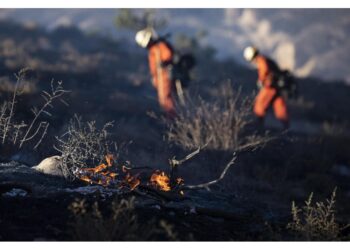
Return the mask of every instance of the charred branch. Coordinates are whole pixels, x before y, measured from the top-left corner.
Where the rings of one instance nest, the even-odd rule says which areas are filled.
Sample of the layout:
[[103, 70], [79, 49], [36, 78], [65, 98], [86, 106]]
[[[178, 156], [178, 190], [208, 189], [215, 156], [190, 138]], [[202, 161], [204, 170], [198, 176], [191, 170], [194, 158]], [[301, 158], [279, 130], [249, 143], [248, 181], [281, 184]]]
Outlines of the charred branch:
[[234, 152], [233, 157], [230, 161], [225, 167], [219, 177], [219, 178], [216, 179], [205, 183], [194, 185], [186, 185], [181, 188], [184, 189], [200, 189], [204, 188], [205, 189], [209, 189], [210, 186], [215, 184], [222, 180], [225, 176], [230, 167], [235, 163], [236, 158], [237, 158], [235, 153]]

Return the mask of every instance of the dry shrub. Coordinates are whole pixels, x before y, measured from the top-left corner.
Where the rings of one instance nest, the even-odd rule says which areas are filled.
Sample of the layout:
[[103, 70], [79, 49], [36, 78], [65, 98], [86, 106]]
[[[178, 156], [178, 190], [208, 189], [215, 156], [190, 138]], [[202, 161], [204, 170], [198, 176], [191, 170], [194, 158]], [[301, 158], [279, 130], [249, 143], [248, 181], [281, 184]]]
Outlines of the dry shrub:
[[313, 197], [313, 193], [311, 193], [307, 201], [305, 201], [305, 205], [301, 209], [295, 205], [293, 201], [291, 212], [293, 217], [292, 221], [287, 225], [287, 229], [290, 229], [295, 235], [298, 239], [305, 240], [323, 240], [327, 241], [334, 240], [341, 240], [341, 232], [343, 228], [336, 222], [335, 217], [336, 189], [334, 189], [330, 199], [323, 202], [316, 202], [313, 206], [312, 201]]
[[73, 119], [71, 119], [68, 125], [67, 130], [64, 134], [56, 138], [58, 142], [54, 147], [57, 151], [61, 153], [61, 166], [65, 176], [74, 178], [73, 171], [77, 169], [96, 166], [101, 163], [106, 155], [116, 148], [116, 144], [108, 139], [108, 129], [113, 126], [113, 122], [109, 122], [103, 125], [102, 128], [97, 128], [95, 121], [83, 121], [82, 118], [75, 115]]
[[16, 113], [18, 95], [28, 92], [28, 87], [31, 83], [31, 82], [28, 76], [33, 72], [29, 69], [25, 68], [15, 74], [16, 82], [11, 88], [12, 95], [11, 99], [3, 102], [0, 106], [0, 144], [8, 146], [15, 146], [21, 148], [28, 143], [32, 144], [34, 149], [37, 149], [42, 142], [47, 133], [49, 125], [50, 125], [47, 118], [52, 116], [51, 111], [54, 107], [53, 105], [58, 101], [60, 101], [67, 105], [67, 103], [61, 98], [69, 92], [63, 88], [62, 82], [57, 82], [51, 81], [50, 89], [41, 91], [41, 95], [43, 100], [41, 106], [28, 107], [32, 114], [32, 117], [28, 120], [19, 122]]
[[150, 219], [144, 222], [141, 222], [135, 210], [135, 199], [133, 196], [132, 198], [113, 201], [109, 213], [104, 213], [101, 211], [97, 202], [90, 206], [83, 200], [76, 200], [69, 206], [69, 210], [74, 214], [74, 220], [70, 226], [73, 240], [82, 241], [120, 241], [155, 240], [162, 238], [169, 240], [177, 240], [177, 234], [173, 231], [173, 227], [161, 219], [158, 223], [154, 220]]
[[249, 96], [242, 96], [241, 89], [235, 91], [230, 84], [224, 84], [219, 89], [215, 100], [209, 101], [205, 101], [200, 97], [194, 100], [187, 99], [186, 106], [178, 106], [178, 115], [171, 123], [167, 123], [169, 128], [167, 134], [168, 140], [187, 149], [195, 149], [209, 142], [208, 148], [219, 150], [229, 150], [238, 151], [250, 147], [256, 146], [266, 141], [266, 136], [259, 136], [255, 133], [249, 133], [248, 128], [254, 120], [252, 117], [252, 98]]

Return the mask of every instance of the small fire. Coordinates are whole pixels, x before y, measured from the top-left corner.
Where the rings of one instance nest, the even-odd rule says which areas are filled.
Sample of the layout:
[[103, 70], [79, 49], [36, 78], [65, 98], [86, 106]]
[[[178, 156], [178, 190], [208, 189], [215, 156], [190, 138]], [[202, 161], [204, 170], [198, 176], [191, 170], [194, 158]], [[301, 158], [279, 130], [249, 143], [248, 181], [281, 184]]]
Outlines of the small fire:
[[88, 172], [97, 173], [101, 172], [102, 171], [107, 168], [107, 165], [105, 164], [101, 164], [93, 168], [85, 168], [84, 170]]
[[156, 172], [152, 174], [151, 179], [150, 177], [151, 184], [157, 187], [161, 190], [166, 191], [170, 191], [171, 189], [170, 185], [170, 181], [169, 177], [163, 172], [157, 171]]
[[107, 154], [105, 157], [106, 162], [108, 167], [111, 167], [113, 165], [114, 161], [114, 156], [111, 154]]
[[[115, 164], [115, 160], [113, 155], [105, 155], [105, 162], [93, 168], [83, 168], [78, 170], [75, 174], [80, 180], [87, 182], [90, 184], [95, 184], [104, 186], [108, 186], [120, 188], [126, 187], [131, 190], [135, 190], [142, 183], [139, 177], [140, 173], [135, 175], [131, 173], [132, 169], [124, 165], [119, 165]], [[184, 195], [184, 193], [180, 187], [185, 184], [183, 178], [178, 178], [173, 181], [171, 181], [169, 176], [165, 172], [157, 170], [153, 172], [150, 178], [150, 184], [155, 188], [166, 192], [173, 191], [179, 192], [180, 195]]]
[[[128, 186], [132, 191], [141, 183], [137, 176], [131, 175], [129, 171], [131, 169], [124, 166], [121, 167], [121, 173], [119, 174], [117, 173], [118, 169], [116, 167], [114, 171], [106, 170], [112, 168], [114, 163], [114, 156], [109, 154], [104, 157], [107, 164], [103, 163], [93, 168], [88, 168], [80, 169], [76, 174], [79, 179], [86, 182], [90, 184], [96, 184], [100, 185], [107, 186], [114, 184], [121, 184], [120, 187], [124, 186]], [[121, 178], [121, 180], [115, 181], [119, 175], [126, 176]]]
[[140, 181], [136, 176], [132, 176], [128, 173], [125, 178], [125, 182], [129, 185], [130, 189], [133, 190], [139, 185], [140, 185], [141, 182]]

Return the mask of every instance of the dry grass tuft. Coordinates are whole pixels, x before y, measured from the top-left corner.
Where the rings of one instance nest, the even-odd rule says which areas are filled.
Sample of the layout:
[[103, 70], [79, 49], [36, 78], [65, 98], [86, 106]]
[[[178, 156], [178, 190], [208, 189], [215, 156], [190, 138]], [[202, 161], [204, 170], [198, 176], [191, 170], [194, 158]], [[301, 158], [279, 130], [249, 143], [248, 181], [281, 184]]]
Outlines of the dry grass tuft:
[[239, 151], [248, 148], [253, 148], [267, 141], [267, 137], [258, 135], [254, 132], [248, 132], [248, 128], [254, 121], [251, 110], [252, 108], [252, 98], [249, 96], [242, 96], [241, 89], [235, 91], [230, 84], [224, 84], [219, 89], [216, 99], [211, 101], [206, 101], [201, 98], [193, 100], [187, 100], [186, 105], [178, 107], [178, 116], [171, 123], [167, 123], [168, 127], [167, 137], [169, 141], [188, 149], [195, 149], [209, 142], [207, 149]]

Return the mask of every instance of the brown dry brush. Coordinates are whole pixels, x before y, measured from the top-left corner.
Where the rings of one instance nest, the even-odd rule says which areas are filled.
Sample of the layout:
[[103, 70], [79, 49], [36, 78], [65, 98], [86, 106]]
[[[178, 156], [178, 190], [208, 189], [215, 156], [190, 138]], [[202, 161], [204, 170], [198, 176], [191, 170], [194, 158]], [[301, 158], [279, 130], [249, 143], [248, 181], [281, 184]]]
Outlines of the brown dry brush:
[[118, 148], [115, 142], [109, 140], [109, 134], [108, 130], [113, 126], [113, 122], [109, 122], [103, 125], [102, 128], [98, 128], [95, 121], [83, 121], [81, 117], [75, 115], [70, 121], [64, 134], [56, 137], [57, 145], [54, 145], [54, 149], [58, 151], [61, 155], [61, 167], [65, 176], [74, 179], [74, 171], [77, 169], [92, 167], [96, 166], [102, 162], [107, 154], [112, 154], [118, 157]]
[[250, 148], [254, 148], [267, 142], [270, 138], [266, 135], [261, 136], [254, 132], [247, 134], [247, 128], [255, 121], [252, 117], [252, 96], [243, 96], [240, 87], [238, 90], [234, 90], [230, 83], [220, 86], [215, 100], [208, 101], [204, 100], [200, 97], [196, 99], [191, 99], [187, 97], [185, 106], [178, 106], [177, 111], [178, 116], [173, 121], [169, 122], [164, 120], [168, 127], [167, 136], [168, 140], [187, 149], [194, 149], [209, 142], [208, 149], [223, 150], [228, 150], [236, 152]]

